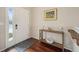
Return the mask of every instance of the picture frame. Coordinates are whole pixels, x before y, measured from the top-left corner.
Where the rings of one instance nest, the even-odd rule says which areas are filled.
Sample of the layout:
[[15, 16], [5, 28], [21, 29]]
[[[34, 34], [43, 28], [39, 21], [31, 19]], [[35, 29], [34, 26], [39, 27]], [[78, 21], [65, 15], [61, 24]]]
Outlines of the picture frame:
[[53, 9], [45, 10], [44, 13], [44, 20], [47, 21], [52, 21], [57, 20], [57, 9], [55, 8]]

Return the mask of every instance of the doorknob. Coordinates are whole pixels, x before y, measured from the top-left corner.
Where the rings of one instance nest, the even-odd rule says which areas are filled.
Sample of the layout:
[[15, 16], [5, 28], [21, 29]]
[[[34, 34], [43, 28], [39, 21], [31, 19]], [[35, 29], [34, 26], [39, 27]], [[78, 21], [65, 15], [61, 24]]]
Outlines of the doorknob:
[[18, 29], [18, 25], [16, 23], [15, 28], [16, 29]]

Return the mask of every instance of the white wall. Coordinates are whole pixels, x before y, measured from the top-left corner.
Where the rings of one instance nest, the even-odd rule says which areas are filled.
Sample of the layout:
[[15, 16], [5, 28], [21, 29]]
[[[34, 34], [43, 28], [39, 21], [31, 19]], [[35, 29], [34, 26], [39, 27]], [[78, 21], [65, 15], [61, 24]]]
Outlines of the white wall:
[[[32, 13], [32, 37], [39, 39], [39, 29], [42, 29], [44, 24], [45, 27], [51, 27], [53, 29], [57, 30], [61, 30], [61, 27], [63, 27], [63, 29], [65, 32], [65, 47], [68, 49], [73, 50], [72, 42], [70, 38], [69, 38], [67, 34], [68, 34], [67, 29], [72, 27], [79, 26], [79, 8], [69, 8], [65, 7], [64, 9], [64, 7], [60, 8], [57, 8], [57, 20], [55, 21], [44, 21], [43, 14], [44, 9], [45, 10], [52, 9], [52, 7], [48, 8], [50, 7], [46, 8], [48, 7], [40, 7], [36, 8], [33, 8]], [[61, 39], [57, 39], [60, 41], [61, 41]], [[75, 49], [76, 49], [76, 48], [75, 47]], [[78, 50], [78, 49], [77, 48], [77, 50]]]
[[1, 6], [0, 11], [0, 51], [4, 49], [5, 47], [5, 8], [2, 8]]

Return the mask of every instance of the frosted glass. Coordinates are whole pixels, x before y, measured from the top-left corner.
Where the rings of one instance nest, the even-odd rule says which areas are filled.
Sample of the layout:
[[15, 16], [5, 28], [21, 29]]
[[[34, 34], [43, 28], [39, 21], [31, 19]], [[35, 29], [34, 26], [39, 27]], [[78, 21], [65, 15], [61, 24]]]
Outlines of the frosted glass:
[[13, 40], [13, 8], [8, 8], [8, 14], [9, 26], [9, 41]]

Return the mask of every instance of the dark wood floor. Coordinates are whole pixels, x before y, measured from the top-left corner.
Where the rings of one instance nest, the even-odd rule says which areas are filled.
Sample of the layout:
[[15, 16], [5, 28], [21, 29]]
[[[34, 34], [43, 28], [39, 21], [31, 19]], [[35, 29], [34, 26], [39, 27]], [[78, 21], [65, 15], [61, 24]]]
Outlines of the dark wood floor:
[[[32, 38], [29, 39], [24, 41], [19, 43], [19, 44], [16, 45], [7, 49], [4, 51], [2, 52], [62, 52], [62, 49], [59, 48], [46, 43], [42, 42], [39, 41], [39, 40]], [[64, 52], [72, 52], [70, 51], [66, 49], [65, 48]]]
[[62, 49], [58, 48], [54, 46], [52, 46], [48, 44], [41, 42], [37, 41], [37, 43], [32, 45], [31, 47], [27, 49], [27, 51], [32, 52], [62, 52]]

